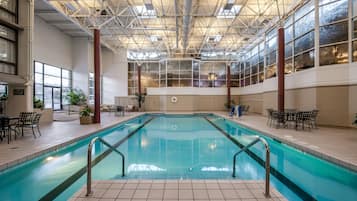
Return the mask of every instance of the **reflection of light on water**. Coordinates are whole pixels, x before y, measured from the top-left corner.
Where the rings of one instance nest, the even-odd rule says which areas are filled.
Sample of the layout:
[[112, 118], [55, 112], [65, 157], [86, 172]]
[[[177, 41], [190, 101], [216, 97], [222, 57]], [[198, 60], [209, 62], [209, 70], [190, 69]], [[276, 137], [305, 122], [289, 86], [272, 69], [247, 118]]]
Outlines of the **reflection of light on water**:
[[146, 171], [153, 172], [162, 171], [166, 171], [166, 169], [159, 168], [158, 166], [146, 164], [130, 164], [128, 168], [128, 172], [135, 172]]
[[148, 141], [144, 138], [142, 138], [141, 141], [141, 147], [143, 147], [143, 148], [147, 146], [148, 145]]
[[54, 157], [50, 156], [46, 158], [46, 161], [50, 161], [54, 159]]
[[229, 171], [229, 168], [219, 168], [211, 166], [212, 167], [203, 167], [202, 166], [201, 171], [206, 171], [208, 172], [213, 171], [211, 172], [215, 171], [220, 172], [225, 172]]
[[217, 146], [216, 142], [212, 143], [209, 143], [208, 145], [209, 149], [213, 151], [214, 150], [215, 150]]

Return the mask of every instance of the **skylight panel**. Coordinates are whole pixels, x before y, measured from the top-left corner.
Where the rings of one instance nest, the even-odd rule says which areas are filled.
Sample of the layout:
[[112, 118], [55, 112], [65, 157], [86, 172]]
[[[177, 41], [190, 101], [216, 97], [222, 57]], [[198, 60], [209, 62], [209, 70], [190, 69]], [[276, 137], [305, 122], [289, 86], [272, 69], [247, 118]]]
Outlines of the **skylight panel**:
[[221, 8], [220, 9], [216, 17], [219, 18], [235, 18], [238, 14], [240, 11], [242, 7], [241, 5], [235, 5], [227, 4]]
[[134, 6], [134, 9], [138, 16], [139, 17], [144, 19], [149, 18], [156, 18], [157, 16], [155, 9], [151, 6], [144, 5], [142, 6]]

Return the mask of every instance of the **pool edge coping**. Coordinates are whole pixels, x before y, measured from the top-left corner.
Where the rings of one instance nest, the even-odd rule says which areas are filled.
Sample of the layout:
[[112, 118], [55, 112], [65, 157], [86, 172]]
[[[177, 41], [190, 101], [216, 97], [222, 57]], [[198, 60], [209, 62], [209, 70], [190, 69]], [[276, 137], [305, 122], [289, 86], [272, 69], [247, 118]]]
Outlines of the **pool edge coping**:
[[233, 122], [243, 126], [249, 129], [251, 129], [259, 132], [273, 139], [273, 140], [277, 140], [283, 142], [283, 143], [288, 145], [303, 152], [309, 153], [310, 154], [314, 156], [325, 160], [334, 164], [342, 167], [347, 169], [351, 171], [357, 172], [357, 164], [352, 163], [339, 158], [336, 156], [330, 155], [326, 153], [320, 152], [311, 148], [304, 146], [281, 137], [275, 135], [266, 131], [260, 129], [254, 128], [244, 122], [240, 122], [236, 119], [231, 119], [224, 115], [216, 112], [212, 112], [212, 114], [219, 116], [225, 119], [231, 120]]
[[123, 122], [132, 120], [133, 119], [138, 117], [150, 113], [144, 112], [142, 113], [134, 113], [134, 115], [126, 119], [119, 120], [113, 121], [113, 122], [106, 125], [93, 131], [86, 133], [81, 136], [75, 137], [74, 138], [67, 141], [65, 141], [56, 145], [51, 146], [45, 149], [32, 153], [28, 155], [24, 155], [23, 157], [17, 158], [4, 164], [0, 165], [0, 173], [1, 173], [9, 169], [26, 162], [36, 158], [42, 155], [49, 153], [53, 151], [56, 151], [69, 145], [75, 143], [80, 140], [84, 139], [98, 132], [104, 131], [104, 130], [112, 128]]

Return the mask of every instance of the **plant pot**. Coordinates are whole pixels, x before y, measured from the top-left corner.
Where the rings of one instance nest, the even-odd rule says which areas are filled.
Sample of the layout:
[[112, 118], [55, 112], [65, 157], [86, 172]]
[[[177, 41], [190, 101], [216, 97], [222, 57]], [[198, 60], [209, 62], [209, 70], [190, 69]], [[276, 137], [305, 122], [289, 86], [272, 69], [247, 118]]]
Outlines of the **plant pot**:
[[81, 116], [80, 119], [80, 124], [83, 125], [88, 124], [92, 124], [93, 123], [93, 119], [92, 116]]

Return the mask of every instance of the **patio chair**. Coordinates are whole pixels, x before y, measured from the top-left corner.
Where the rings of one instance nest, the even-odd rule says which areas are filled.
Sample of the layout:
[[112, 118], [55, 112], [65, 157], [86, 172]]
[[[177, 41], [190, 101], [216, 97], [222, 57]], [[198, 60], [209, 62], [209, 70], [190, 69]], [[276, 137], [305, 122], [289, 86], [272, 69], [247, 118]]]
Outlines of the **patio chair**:
[[4, 118], [0, 118], [0, 139], [2, 142], [3, 138], [7, 137], [8, 139], [8, 145], [11, 140], [11, 134], [10, 123], [10, 119], [5, 117]]
[[312, 120], [312, 111], [304, 111], [302, 112], [298, 112], [296, 118], [296, 128], [295, 126], [296, 130], [297, 130], [300, 125], [303, 130], [304, 130], [306, 126], [308, 129], [309, 127], [309, 131], [313, 126], [311, 118]]
[[[31, 127], [32, 129], [32, 126], [35, 114], [34, 112], [21, 112], [19, 118], [18, 122], [15, 128], [20, 130], [21, 128], [21, 133], [23, 137], [24, 135], [24, 128], [28, 128]], [[33, 132], [34, 138], [36, 138], [34, 131]]]
[[34, 115], [32, 123], [32, 129], [33, 133], [35, 133], [34, 130], [34, 128], [37, 128], [37, 130], [40, 136], [42, 136], [40, 130], [40, 121], [42, 114], [38, 113], [34, 114]]
[[272, 123], [275, 127], [276, 128], [280, 128], [280, 127], [285, 125], [284, 118], [284, 112], [274, 111], [272, 112], [271, 121], [271, 125]]
[[319, 110], [312, 110], [312, 114], [311, 119], [312, 127], [315, 129], [317, 129], [317, 117]]
[[271, 108], [267, 108], [269, 109], [266, 109], [268, 116], [267, 125], [270, 126], [271, 126], [272, 122], [272, 112], [275, 111]]

